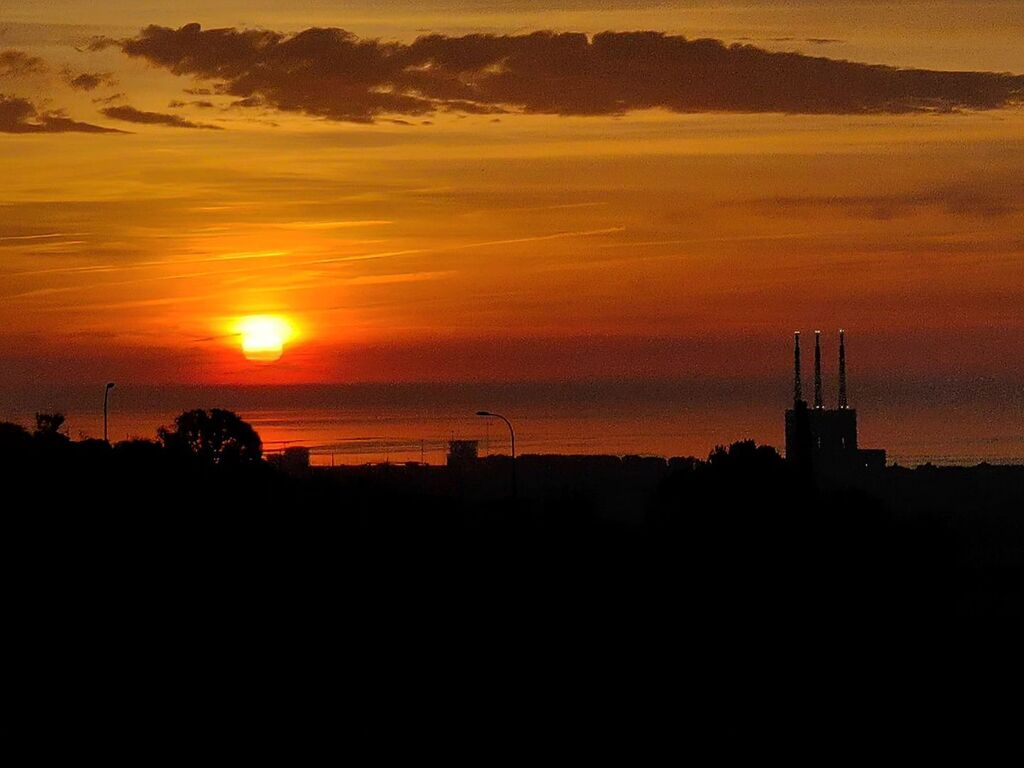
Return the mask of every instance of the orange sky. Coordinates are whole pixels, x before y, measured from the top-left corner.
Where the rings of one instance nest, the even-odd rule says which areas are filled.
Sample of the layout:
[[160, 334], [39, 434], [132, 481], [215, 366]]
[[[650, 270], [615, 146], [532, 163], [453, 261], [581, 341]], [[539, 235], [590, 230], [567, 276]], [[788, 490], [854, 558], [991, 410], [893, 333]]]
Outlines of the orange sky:
[[[812, 115], [751, 107], [751, 98], [704, 108], [676, 104], [675, 85], [656, 91], [648, 69], [635, 86], [655, 108], [595, 108], [593, 85], [561, 79], [542, 93], [534, 76], [513, 77], [466, 109], [451, 106], [448, 82], [426, 85], [432, 108], [409, 107], [351, 117], [387, 89], [348, 92], [325, 54], [301, 81], [283, 71], [261, 86], [259, 106], [238, 106], [254, 73], [212, 78], [182, 57], [176, 75], [138, 32], [147, 25], [264, 28], [291, 34], [317, 24], [342, 27], [365, 41], [379, 36], [408, 45], [424, 30], [454, 39], [472, 32], [521, 35], [539, 29], [582, 31], [647, 29], [840, 59], [931, 69], [1024, 73], [1024, 12], [1019, 3], [866, 4], [822, 3], [564, 3], [451, 3], [291, 3], [177, 3], [173, 15], [151, 3], [15, 2], [7, 2], [0, 55], [0, 355], [9, 385], [55, 376], [76, 384], [112, 378], [149, 383], [251, 383], [775, 375], [789, 364], [775, 353], [795, 328], [851, 329], [858, 371], [876, 375], [890, 369], [924, 378], [978, 374], [1019, 380], [1024, 371], [1024, 158], [1024, 112], [1015, 104], [917, 109], [878, 107], [856, 115], [797, 76], [782, 90]], [[298, 332], [277, 364], [245, 361], [231, 324], [247, 314], [281, 314]], [[609, 100], [633, 93], [627, 74]], [[543, 76], [557, 65], [542, 58], [530, 64]], [[82, 74], [96, 76], [89, 88], [72, 84]], [[473, 89], [497, 70], [474, 74]]]

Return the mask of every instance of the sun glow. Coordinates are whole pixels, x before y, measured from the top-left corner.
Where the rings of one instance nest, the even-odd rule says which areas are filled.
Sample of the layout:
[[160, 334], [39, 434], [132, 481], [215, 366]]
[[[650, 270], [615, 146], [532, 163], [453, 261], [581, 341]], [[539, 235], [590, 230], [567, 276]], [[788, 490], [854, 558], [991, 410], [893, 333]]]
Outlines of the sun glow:
[[285, 345], [295, 337], [294, 328], [290, 322], [280, 316], [258, 315], [244, 317], [238, 320], [235, 327], [235, 332], [241, 339], [241, 346], [243, 353], [248, 360], [262, 362], [271, 362], [279, 360], [283, 353]]

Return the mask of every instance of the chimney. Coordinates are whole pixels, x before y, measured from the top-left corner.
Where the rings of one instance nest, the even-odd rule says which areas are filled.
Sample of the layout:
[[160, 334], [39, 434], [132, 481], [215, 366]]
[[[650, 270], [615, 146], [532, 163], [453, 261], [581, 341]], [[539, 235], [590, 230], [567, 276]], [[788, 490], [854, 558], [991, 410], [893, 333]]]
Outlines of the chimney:
[[838, 409], [848, 409], [847, 388], [845, 352], [845, 342], [844, 338], [845, 334], [844, 330], [840, 329], [839, 334], [840, 341], [839, 348], [839, 384]]
[[799, 403], [802, 399], [801, 369], [800, 350], [800, 331], [794, 333], [795, 340], [794, 355], [794, 406]]
[[823, 409], [821, 368], [820, 331], [815, 331], [814, 385], [814, 408], [818, 410]]

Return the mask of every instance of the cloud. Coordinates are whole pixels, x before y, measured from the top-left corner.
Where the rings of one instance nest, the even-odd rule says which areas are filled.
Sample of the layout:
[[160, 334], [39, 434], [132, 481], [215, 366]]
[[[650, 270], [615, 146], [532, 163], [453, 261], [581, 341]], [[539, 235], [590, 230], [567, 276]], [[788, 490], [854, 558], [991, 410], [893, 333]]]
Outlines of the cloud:
[[103, 86], [113, 87], [117, 84], [111, 73], [84, 73], [74, 76], [69, 72], [65, 72], [65, 77], [66, 81], [73, 89], [87, 91], [91, 91]]
[[118, 130], [76, 121], [55, 112], [41, 112], [27, 99], [0, 95], [0, 133], [26, 134], [33, 133], [66, 133], [70, 132], [89, 133], [124, 133]]
[[790, 217], [794, 210], [808, 210], [827, 208], [857, 218], [884, 220], [907, 217], [925, 208], [938, 209], [948, 214], [980, 219], [998, 219], [1024, 212], [1024, 184], [1013, 182], [1000, 184], [990, 180], [990, 186], [961, 184], [955, 187], [947, 187], [900, 193], [885, 193], [864, 195], [796, 196], [766, 198], [755, 201], [755, 205], [766, 212]]
[[905, 69], [769, 51], [749, 45], [728, 45], [711, 39], [693, 40], [657, 32], [607, 32], [595, 35], [543, 32], [506, 36], [475, 34], [462, 36], [426, 35], [409, 44], [362, 39], [342, 29], [311, 28], [290, 36], [272, 31], [227, 28], [204, 30], [196, 23], [176, 29], [151, 25], [134, 37], [97, 45], [117, 45], [126, 53], [178, 74], [210, 82], [217, 92], [237, 98], [236, 105], [258, 105], [336, 120], [366, 123], [384, 115], [423, 116], [440, 111], [487, 113], [518, 112], [569, 115], [616, 115], [639, 109], [659, 108], [679, 112], [771, 112], [817, 114], [897, 113], [1001, 108], [1022, 103], [1024, 77], [988, 72], [951, 72]]
[[7, 49], [0, 51], [0, 78], [13, 77], [45, 73], [48, 69], [45, 63], [41, 58], [29, 55], [19, 50]]
[[101, 112], [108, 117], [128, 122], [152, 125], [160, 125], [181, 128], [223, 130], [220, 126], [193, 122], [177, 115], [144, 111], [126, 105], [103, 108]]
[[173, 100], [168, 103], [168, 108], [175, 109], [191, 106], [202, 109], [211, 109], [215, 107], [215, 104], [207, 100], [195, 100], [191, 101]]

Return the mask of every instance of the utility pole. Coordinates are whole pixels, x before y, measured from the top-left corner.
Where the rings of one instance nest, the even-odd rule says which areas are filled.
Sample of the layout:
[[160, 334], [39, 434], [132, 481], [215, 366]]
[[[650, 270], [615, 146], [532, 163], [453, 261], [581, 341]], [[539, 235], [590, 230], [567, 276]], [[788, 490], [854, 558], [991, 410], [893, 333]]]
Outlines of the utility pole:
[[109, 393], [115, 386], [115, 382], [110, 382], [106, 384], [104, 396], [104, 431], [103, 435], [104, 442], [109, 444], [108, 435]]

